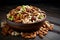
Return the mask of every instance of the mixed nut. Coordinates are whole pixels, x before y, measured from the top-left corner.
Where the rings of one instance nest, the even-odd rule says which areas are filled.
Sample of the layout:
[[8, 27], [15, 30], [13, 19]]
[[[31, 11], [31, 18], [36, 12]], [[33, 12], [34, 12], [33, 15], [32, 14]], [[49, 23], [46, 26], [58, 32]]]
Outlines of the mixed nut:
[[[13, 9], [10, 11], [9, 12], [7, 15], [7, 19], [10, 21], [18, 23], [29, 23], [27, 24], [31, 23], [34, 23], [38, 21], [40, 21], [45, 18], [45, 12], [38, 8], [34, 6], [24, 5], [20, 6], [16, 7], [18, 8]], [[26, 22], [26, 20], [27, 20], [27, 21]]]
[[[25, 32], [27, 33], [23, 32], [19, 32], [15, 31], [11, 28], [9, 28], [9, 24], [8, 26], [6, 22], [4, 22], [1, 24], [2, 32], [3, 35], [7, 35], [8, 34], [14, 36], [19, 36], [20, 35], [24, 38], [34, 38], [38, 35], [41, 39], [42, 38], [46, 35], [47, 35], [48, 31], [51, 30], [49, 31], [53, 30], [53, 26], [55, 26], [47, 21], [45, 21], [38, 31], [32, 32], [31, 33]], [[3, 26], [4, 25], [6, 26]]]

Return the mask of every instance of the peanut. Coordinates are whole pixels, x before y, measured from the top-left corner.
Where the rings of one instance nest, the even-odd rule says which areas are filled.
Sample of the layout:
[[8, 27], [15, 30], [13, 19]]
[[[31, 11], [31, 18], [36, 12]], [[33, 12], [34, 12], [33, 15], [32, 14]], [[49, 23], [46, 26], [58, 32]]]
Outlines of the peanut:
[[55, 25], [51, 24], [50, 23], [50, 28], [48, 29], [53, 30], [53, 26]]
[[32, 32], [34, 33], [21, 33], [21, 36], [25, 38], [35, 38], [36, 36], [36, 32]]
[[39, 37], [41, 38], [45, 37], [43, 35], [39, 34]]
[[46, 26], [47, 25], [43, 24], [43, 27], [46, 28]]
[[43, 31], [43, 35], [46, 35], [48, 33], [45, 31]]

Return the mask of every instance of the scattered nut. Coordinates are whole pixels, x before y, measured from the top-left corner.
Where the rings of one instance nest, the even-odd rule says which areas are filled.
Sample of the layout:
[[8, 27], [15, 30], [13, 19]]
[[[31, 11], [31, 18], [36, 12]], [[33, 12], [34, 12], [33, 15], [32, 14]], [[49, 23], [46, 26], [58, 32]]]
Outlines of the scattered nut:
[[55, 25], [51, 24], [50, 23], [50, 28], [48, 29], [53, 30], [53, 26]]
[[42, 31], [43, 29], [43, 27], [42, 27], [38, 30]]
[[46, 31], [46, 28], [43, 28], [44, 31]]
[[48, 32], [48, 29], [47, 28], [43, 28], [44, 31]]
[[14, 36], [15, 34], [16, 33], [12, 32], [11, 35]]
[[46, 28], [46, 26], [47, 25], [43, 24], [43, 27]]
[[5, 27], [2, 28], [2, 34], [4, 35], [8, 34], [8, 32], [9, 28], [6, 24]]
[[2, 22], [1, 23], [1, 28], [5, 26], [6, 22], [6, 21]]
[[30, 33], [23, 33], [22, 31], [21, 35], [22, 37], [27, 38], [35, 38], [36, 36], [36, 32]]
[[43, 31], [43, 34], [46, 35], [48, 33], [45, 31]]
[[17, 36], [21, 34], [17, 32], [16, 33], [15, 31], [15, 36]]
[[12, 36], [16, 36], [21, 35], [17, 32], [15, 31], [11, 33]]
[[45, 37], [43, 35], [39, 34], [39, 37], [41, 38]]
[[49, 29], [50, 25], [46, 22], [45, 23], [45, 24]]
[[17, 36], [20, 35], [24, 38], [35, 38], [37, 34], [40, 38], [42, 38], [47, 34], [49, 30], [53, 30], [53, 26], [55, 25], [49, 23], [48, 21], [45, 21], [43, 25], [41, 26], [39, 30], [35, 32], [29, 33], [28, 32], [26, 33], [20, 32], [22, 33], [17, 32], [10, 28], [8, 27], [10, 26], [5, 23], [7, 22], [3, 22], [1, 23], [2, 27], [2, 34], [4, 35], [9, 34], [13, 36]]
[[46, 32], [48, 32], [48, 29], [46, 29]]
[[38, 31], [40, 30], [36, 31], [37, 36], [39, 33]]
[[7, 32], [10, 34], [10, 36], [13, 31], [13, 29], [11, 29]]

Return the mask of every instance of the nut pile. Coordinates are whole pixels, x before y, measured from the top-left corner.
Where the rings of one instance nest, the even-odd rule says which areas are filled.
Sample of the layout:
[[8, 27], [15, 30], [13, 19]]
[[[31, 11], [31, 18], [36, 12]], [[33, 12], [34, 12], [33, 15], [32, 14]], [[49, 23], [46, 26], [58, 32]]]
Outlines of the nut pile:
[[[13, 22], [20, 23], [26, 24], [25, 23], [27, 24], [32, 23], [38, 22], [46, 18], [45, 12], [41, 10], [41, 9], [34, 6], [28, 5], [21, 5], [23, 6], [18, 6], [10, 11], [9, 11], [7, 15], [7, 19]], [[26, 21], [26, 20], [27, 20], [28, 21]]]
[[6, 22], [1, 22], [1, 24], [2, 32], [0, 32], [4, 35], [9, 35], [7, 34], [14, 36], [20, 36], [20, 35], [24, 38], [34, 38], [38, 35], [41, 39], [42, 38], [46, 35], [47, 35], [48, 31], [49, 31], [53, 30], [53, 26], [55, 26], [47, 21], [45, 21], [38, 31], [30, 33], [25, 32], [27, 33], [21, 32], [17, 32], [15, 31], [11, 28], [9, 28], [9, 24], [8, 26]]

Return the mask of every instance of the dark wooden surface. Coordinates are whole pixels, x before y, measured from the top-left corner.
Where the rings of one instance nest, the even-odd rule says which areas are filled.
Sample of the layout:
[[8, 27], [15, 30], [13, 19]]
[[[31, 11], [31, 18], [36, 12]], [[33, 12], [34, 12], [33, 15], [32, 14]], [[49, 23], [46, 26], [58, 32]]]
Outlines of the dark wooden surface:
[[[17, 37], [13, 36], [9, 36], [11, 35], [5, 36], [4, 37], [1, 33], [1, 28], [0, 31], [0, 40], [60, 40], [60, 13], [59, 15], [60, 11], [60, 8], [59, 8], [52, 6], [44, 5], [38, 4], [40, 5], [34, 5], [37, 6], [43, 10], [46, 11], [47, 16], [47, 20], [48, 20], [52, 23], [54, 23], [54, 30], [53, 31], [49, 31], [47, 35], [42, 39], [37, 36], [35, 39], [25, 39], [20, 36], [15, 36]], [[19, 5], [14, 5], [10, 6], [12, 5], [9, 6], [5, 5], [7, 6], [2, 6], [0, 9], [0, 17], [1, 21], [0, 22], [4, 21], [5, 20], [6, 12], [7, 14], [10, 9], [11, 11], [11, 9], [16, 7], [17, 6]]]

